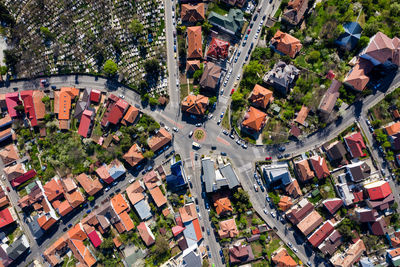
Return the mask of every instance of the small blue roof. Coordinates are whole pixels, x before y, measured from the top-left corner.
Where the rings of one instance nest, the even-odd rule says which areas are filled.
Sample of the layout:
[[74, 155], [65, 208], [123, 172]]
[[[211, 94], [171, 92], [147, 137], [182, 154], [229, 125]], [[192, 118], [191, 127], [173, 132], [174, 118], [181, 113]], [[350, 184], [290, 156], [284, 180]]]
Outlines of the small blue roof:
[[110, 175], [114, 180], [118, 178], [124, 174], [125, 174], [126, 170], [122, 163], [118, 163], [120, 164], [111, 164], [111, 165], [108, 171], [109, 171]]
[[183, 232], [184, 235], [187, 242], [188, 247], [190, 247], [193, 245], [197, 245], [197, 239], [195, 229], [192, 221], [185, 223], [185, 229]]
[[146, 220], [150, 218], [152, 216], [150, 208], [148, 204], [145, 200], [142, 199], [141, 201], [137, 202], [134, 206], [138, 214], [141, 219], [142, 220]]
[[360, 25], [356, 22], [348, 22], [343, 25], [343, 26], [345, 33], [344, 33], [336, 40], [336, 44], [337, 44], [347, 50], [351, 50], [355, 48], [361, 36], [362, 29]]
[[185, 177], [184, 171], [182, 167], [182, 161], [179, 161], [172, 165], [171, 166], [171, 174], [166, 177], [166, 180], [169, 188], [179, 190], [181, 187], [186, 185], [187, 183]]

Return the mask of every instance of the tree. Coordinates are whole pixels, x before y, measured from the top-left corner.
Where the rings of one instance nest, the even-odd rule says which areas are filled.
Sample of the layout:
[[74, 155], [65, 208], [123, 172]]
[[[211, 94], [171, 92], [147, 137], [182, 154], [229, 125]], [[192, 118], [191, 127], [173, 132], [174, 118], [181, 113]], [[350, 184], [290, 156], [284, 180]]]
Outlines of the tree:
[[2, 75], [6, 75], [8, 70], [9, 69], [5, 66], [0, 66], [0, 74]]
[[209, 21], [205, 21], [202, 26], [202, 29], [206, 35], [209, 33], [212, 27], [213, 26], [209, 23], [207, 22]]
[[241, 107], [245, 104], [245, 100], [243, 94], [236, 90], [232, 95], [231, 97], [232, 101], [232, 107], [235, 111], [236, 110]]
[[154, 157], [154, 152], [150, 150], [147, 150], [147, 151], [143, 153], [143, 155], [146, 159], [150, 159]]
[[158, 60], [153, 58], [153, 59], [146, 60], [144, 64], [144, 68], [147, 73], [147, 74], [152, 75], [157, 74], [160, 70], [159, 62]]
[[384, 143], [388, 140], [387, 136], [383, 131], [382, 129], [377, 129], [376, 131], [375, 129], [376, 140], [380, 143]]
[[109, 77], [115, 76], [118, 70], [118, 66], [117, 65], [113, 60], [109, 59], [105, 62], [103, 69], [103, 70], [107, 76], [111, 76]]
[[355, 235], [353, 231], [355, 228], [354, 222], [347, 218], [344, 218], [337, 228], [340, 233], [342, 236], [344, 241], [347, 242], [351, 241], [354, 237], [355, 239]]
[[363, 35], [363, 37], [362, 35], [358, 43], [358, 46], [360, 49], [366, 47], [368, 44], [370, 40], [370, 38], [366, 36]]
[[166, 254], [169, 250], [169, 246], [167, 241], [164, 237], [159, 235], [159, 236], [156, 237], [155, 243], [152, 249], [154, 254], [155, 254], [160, 257]]
[[174, 193], [172, 194], [168, 197], [169, 202], [174, 206], [177, 206], [178, 205], [180, 200], [178, 195]]
[[201, 69], [197, 70], [196, 70], [193, 75], [194, 83], [197, 83], [195, 84], [199, 83], [199, 81], [203, 73], [203, 70]]
[[42, 35], [45, 41], [45, 42], [54, 40], [55, 36], [55, 34], [51, 33], [49, 29], [46, 27], [40, 27], [40, 32]]
[[19, 60], [19, 57], [17, 49], [13, 48], [14, 49], [8, 49], [3, 51], [4, 55], [4, 59], [5, 63], [14, 75], [15, 73], [15, 67]]
[[143, 24], [141, 24], [139, 20], [135, 19], [134, 18], [128, 26], [128, 30], [136, 37], [142, 34], [143, 34], [143, 30], [144, 28]]
[[24, 106], [22, 105], [18, 105], [13, 108], [18, 112], [24, 112]]
[[100, 245], [100, 249], [104, 251], [110, 250], [113, 249], [114, 243], [113, 245], [113, 241], [110, 237], [103, 240], [103, 241]]
[[310, 52], [308, 56], [307, 61], [312, 64], [312, 63], [316, 63], [320, 58], [320, 56], [321, 56], [319, 51], [315, 50], [311, 52]]
[[159, 104], [158, 100], [156, 98], [150, 97], [149, 99], [149, 103], [151, 106], [155, 106]]
[[210, 264], [209, 263], [208, 259], [204, 259], [202, 265], [202, 267], [209, 267]]

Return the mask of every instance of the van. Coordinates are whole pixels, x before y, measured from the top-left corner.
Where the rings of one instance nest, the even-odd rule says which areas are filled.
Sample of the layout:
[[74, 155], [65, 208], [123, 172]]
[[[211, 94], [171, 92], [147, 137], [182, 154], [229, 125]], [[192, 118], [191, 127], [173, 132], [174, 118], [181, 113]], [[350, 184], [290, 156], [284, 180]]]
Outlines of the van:
[[192, 145], [194, 148], [200, 149], [201, 147], [201, 145], [196, 142], [193, 142]]

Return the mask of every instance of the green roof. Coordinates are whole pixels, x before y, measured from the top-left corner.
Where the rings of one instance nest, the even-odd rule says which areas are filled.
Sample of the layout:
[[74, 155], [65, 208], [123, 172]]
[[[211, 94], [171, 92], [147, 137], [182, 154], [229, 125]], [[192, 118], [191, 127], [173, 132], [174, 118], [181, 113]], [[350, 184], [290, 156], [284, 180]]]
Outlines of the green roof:
[[313, 197], [315, 197], [320, 193], [319, 189], [314, 189], [316, 190], [313, 190], [311, 194], [312, 194]]
[[239, 34], [243, 26], [244, 21], [243, 18], [243, 12], [239, 9], [230, 9], [229, 14], [225, 16], [217, 13], [213, 11], [211, 11], [208, 17], [208, 20], [210, 24], [220, 27], [226, 30], [235, 34]]

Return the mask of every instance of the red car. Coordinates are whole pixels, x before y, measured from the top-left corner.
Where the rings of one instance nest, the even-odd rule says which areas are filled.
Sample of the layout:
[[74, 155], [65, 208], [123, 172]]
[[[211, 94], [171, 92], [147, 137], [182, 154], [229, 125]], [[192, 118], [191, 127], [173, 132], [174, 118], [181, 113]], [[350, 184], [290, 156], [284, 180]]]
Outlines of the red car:
[[266, 158], [265, 156], [265, 160], [271, 160], [273, 158], [271, 156], [267, 156]]
[[235, 91], [235, 89], [232, 89], [230, 95], [232, 95]]
[[6, 187], [7, 191], [10, 192], [10, 188], [8, 187]]
[[250, 27], [247, 32], [249, 34], [251, 30]]

